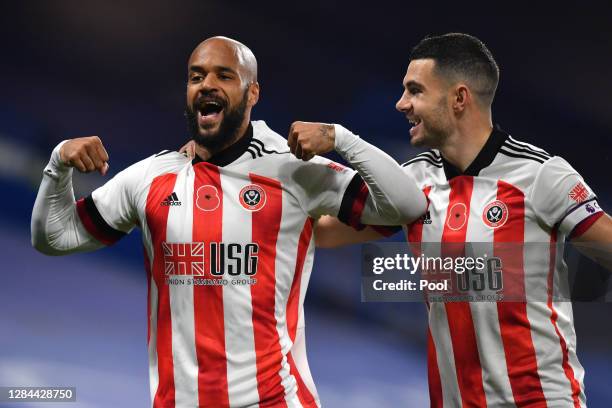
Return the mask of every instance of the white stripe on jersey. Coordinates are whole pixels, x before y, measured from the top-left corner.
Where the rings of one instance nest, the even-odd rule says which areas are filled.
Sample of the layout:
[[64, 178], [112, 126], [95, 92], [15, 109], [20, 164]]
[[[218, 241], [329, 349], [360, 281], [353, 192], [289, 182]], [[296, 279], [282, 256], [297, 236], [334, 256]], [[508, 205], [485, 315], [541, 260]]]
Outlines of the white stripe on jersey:
[[[194, 317], [194, 285], [169, 285], [170, 304], [172, 331], [172, 353], [174, 372], [175, 402], [177, 406], [198, 406], [198, 362], [196, 354]], [[182, 206], [170, 206], [167, 221], [166, 243], [188, 243], [192, 241], [193, 209], [193, 194], [194, 176], [193, 172], [182, 171], [178, 173], [173, 191], [177, 194], [182, 203]], [[190, 251], [189, 244], [185, 244], [185, 251]], [[189, 270], [184, 273], [189, 274]]]
[[[436, 349], [436, 354], [442, 386], [442, 396], [444, 403], [444, 407], [448, 407], [461, 406], [461, 399], [457, 379], [454, 355], [446, 311], [444, 303], [436, 302], [429, 305], [429, 314], [428, 318], [433, 341]], [[431, 215], [439, 213], [445, 214], [449, 200], [450, 188], [446, 189], [432, 190], [429, 194], [429, 199], [430, 203], [429, 210]], [[429, 243], [437, 243], [441, 242], [444, 229], [444, 222], [437, 219], [438, 222], [434, 223], [423, 229], [422, 242], [426, 245]], [[432, 244], [433, 250], [423, 250], [429, 256], [441, 256], [440, 247]]]
[[[504, 347], [500, 330], [499, 317], [496, 303], [490, 302], [471, 302], [470, 307], [475, 330], [480, 362], [483, 373], [483, 384], [487, 405], [492, 407], [501, 406], [514, 406], [513, 397], [506, 363]], [[487, 227], [479, 218], [469, 216], [467, 228], [466, 241], [472, 243], [477, 255], [485, 254], [494, 255], [493, 234], [493, 229]], [[497, 191], [489, 189], [483, 181], [475, 177], [471, 199], [470, 208], [479, 210], [482, 202], [488, 203], [496, 199]]]
[[[252, 319], [252, 307], [251, 288], [247, 285], [224, 285], [223, 290], [223, 305], [225, 328], [225, 348], [227, 359], [227, 377], [230, 406], [243, 406], [259, 399], [257, 391], [257, 373], [255, 348]], [[227, 176], [221, 173], [221, 183], [223, 187], [223, 241], [229, 243], [239, 243], [246, 244], [252, 242], [252, 216], [251, 212], [244, 210], [237, 200], [241, 188], [249, 184], [245, 179], [244, 186], [227, 180]], [[235, 227], [240, 224], [240, 228]]]
[[[158, 387], [159, 382], [157, 347], [157, 321], [158, 289], [153, 274], [154, 251], [150, 231], [147, 222], [143, 219], [140, 223], [142, 234], [142, 238], [145, 260], [145, 264], [148, 260], [148, 269], [147, 273], [151, 275], [149, 277], [148, 288], [149, 296], [147, 300], [148, 304], [147, 306], [149, 315], [148, 324], [149, 337], [147, 346], [147, 350], [149, 362], [149, 382], [151, 402], [152, 407]], [[145, 198], [148, 194], [148, 190], [144, 192]]]
[[[290, 372], [290, 367], [286, 357], [292, 346], [288, 331], [286, 316], [287, 304], [293, 280], [296, 262], [300, 235], [295, 233], [301, 226], [292, 225], [300, 219], [295, 213], [302, 210], [290, 205], [288, 194], [283, 190], [282, 195], [282, 211], [283, 217], [278, 234], [275, 264], [276, 277], [275, 298], [275, 310], [276, 326], [283, 356], [279, 375], [283, 379], [281, 383], [285, 391], [285, 401], [289, 408], [298, 408], [302, 407], [297, 395], [297, 383], [295, 378]], [[280, 247], [291, 248], [291, 251], [284, 250]]]
[[[150, 336], [148, 345], [149, 369], [151, 403], [153, 403], [158, 387], [159, 381], [157, 347], [157, 313], [156, 313], [158, 301], [158, 293], [157, 286], [153, 277], [151, 275], [150, 284], [150, 297], [149, 306], [151, 310], [149, 324]], [[152, 265], [152, 257], [149, 257], [151, 263]]]

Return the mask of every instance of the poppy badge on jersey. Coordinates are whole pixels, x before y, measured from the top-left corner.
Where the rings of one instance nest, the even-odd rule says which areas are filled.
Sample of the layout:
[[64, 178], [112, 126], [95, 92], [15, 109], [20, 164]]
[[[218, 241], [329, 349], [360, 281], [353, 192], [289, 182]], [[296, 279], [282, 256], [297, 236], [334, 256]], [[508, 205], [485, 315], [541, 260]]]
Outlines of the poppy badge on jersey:
[[458, 231], [463, 228], [468, 218], [467, 209], [466, 204], [462, 203], [455, 203], [449, 210], [447, 219], [446, 223], [449, 228], [454, 231]]
[[214, 211], [219, 207], [220, 201], [219, 193], [216, 187], [212, 185], [202, 185], [196, 192], [196, 205], [200, 210], [205, 211]]
[[251, 211], [257, 211], [261, 209], [265, 205], [266, 201], [266, 194], [264, 189], [259, 186], [254, 184], [250, 184], [241, 189], [239, 196], [239, 200], [241, 204], [246, 210]]
[[492, 228], [498, 228], [504, 225], [508, 219], [509, 215], [508, 207], [503, 202], [499, 200], [495, 200], [485, 206], [482, 216], [483, 222], [488, 226]]

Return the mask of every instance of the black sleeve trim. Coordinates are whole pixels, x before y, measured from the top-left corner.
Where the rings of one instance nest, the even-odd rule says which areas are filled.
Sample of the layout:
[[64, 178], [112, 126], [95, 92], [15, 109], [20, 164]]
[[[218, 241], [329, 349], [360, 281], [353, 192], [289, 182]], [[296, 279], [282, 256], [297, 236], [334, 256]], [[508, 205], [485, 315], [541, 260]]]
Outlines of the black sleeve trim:
[[356, 173], [350, 182], [345, 191], [338, 214], [338, 219], [342, 222], [348, 225], [351, 225], [351, 220], [353, 213], [353, 206], [355, 201], [359, 195], [361, 189], [364, 182], [360, 175]]
[[95, 230], [94, 236], [105, 243], [113, 243], [124, 237], [127, 234], [108, 225], [101, 215], [96, 206], [91, 195], [91, 194], [84, 198], [84, 206], [89, 220], [83, 220], [86, 227], [89, 231], [92, 225]]

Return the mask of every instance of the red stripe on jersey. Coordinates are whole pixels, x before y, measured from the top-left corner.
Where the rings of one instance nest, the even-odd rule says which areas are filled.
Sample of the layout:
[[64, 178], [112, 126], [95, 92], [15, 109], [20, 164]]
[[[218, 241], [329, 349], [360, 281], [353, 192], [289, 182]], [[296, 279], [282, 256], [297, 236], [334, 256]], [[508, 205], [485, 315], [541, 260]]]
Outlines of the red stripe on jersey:
[[254, 330], [254, 339], [256, 356], [258, 391], [261, 404], [265, 405], [275, 402], [277, 407], [285, 407], [284, 395], [285, 391], [282, 385], [280, 372], [283, 360], [275, 313], [276, 275], [275, 263], [276, 257], [276, 248], [282, 213], [282, 191], [280, 182], [276, 180], [250, 173], [250, 178], [252, 183], [259, 185], [264, 190], [266, 197], [266, 203], [261, 209], [252, 212], [252, 241], [259, 245], [258, 258], [257, 283], [251, 286], [252, 306], [252, 319]]
[[571, 385], [571, 390], [574, 407], [578, 408], [581, 406], [579, 397], [581, 392], [580, 385], [576, 379], [573, 369], [569, 363], [569, 354], [565, 340], [561, 334], [557, 324], [558, 315], [552, 303], [553, 282], [556, 262], [556, 247], [558, 231], [556, 227], [551, 233], [550, 252], [550, 261], [548, 279], [548, 298], [547, 305], [551, 312], [551, 316], [550, 318], [558, 337], [562, 353], [562, 367], [567, 378]]
[[317, 405], [313, 396], [304, 382], [301, 376], [290, 351], [287, 355], [287, 359], [290, 366], [290, 372], [296, 380], [298, 389], [297, 393], [299, 401], [304, 408], [317, 408]]
[[[209, 407], [220, 408], [229, 406], [227, 375], [227, 361], [225, 347], [225, 339], [223, 297], [223, 285], [194, 285], [193, 289], [195, 342], [198, 365], [198, 398], [200, 407]], [[193, 242], [204, 242], [205, 258], [209, 263], [204, 269], [204, 279], [220, 279], [224, 277], [211, 274], [219, 265], [219, 259], [215, 260], [215, 269], [211, 255], [211, 246], [222, 242], [223, 191], [218, 167], [211, 164], [202, 162], [193, 167], [195, 173], [193, 205]], [[221, 251], [217, 250], [217, 258]]]
[[428, 327], [428, 380], [430, 399], [430, 408], [443, 408], [443, 398], [441, 380], [437, 360], [437, 354], [434, 341], [431, 334], [431, 331]]
[[[458, 383], [463, 405], [482, 407], [486, 406], [486, 399], [483, 386], [482, 373], [471, 310], [469, 302], [448, 302], [445, 306], [453, 350]], [[468, 222], [470, 211], [470, 204], [473, 188], [473, 176], [459, 176], [450, 180], [449, 184], [451, 188], [448, 206], [442, 238], [442, 243], [465, 243]], [[464, 256], [464, 248], [457, 246], [450, 249], [445, 247], [442, 256]]]
[[165, 174], [154, 179], [151, 183], [146, 203], [146, 216], [148, 228], [150, 232], [154, 251], [152, 275], [158, 290], [157, 331], [157, 358], [159, 383], [153, 402], [153, 407], [175, 407], [175, 393], [172, 348], [172, 330], [169, 293], [169, 288], [165, 281], [165, 271], [162, 244], [166, 239], [167, 221], [170, 206], [161, 206], [162, 200], [172, 193], [177, 178], [177, 174]]
[[[295, 341], [299, 316], [299, 305], [301, 281], [304, 263], [309, 245], [311, 241], [314, 221], [311, 217], [305, 221], [299, 240], [295, 270], [291, 289], [287, 304], [287, 321], [288, 331], [291, 341]], [[290, 367], [290, 372], [296, 379], [298, 390], [297, 392], [299, 400], [304, 407], [312, 406], [317, 407], [313, 396], [303, 381], [290, 352], [287, 357]]]
[[349, 224], [358, 230], [363, 229], [363, 224], [361, 224], [361, 216], [363, 212], [367, 198], [369, 194], [369, 190], [366, 183], [363, 180], [359, 191], [353, 202], [352, 206], [349, 220]]
[[299, 314], [299, 304], [301, 280], [304, 263], [309, 245], [311, 240], [314, 220], [309, 217], [305, 222], [299, 239], [294, 276], [287, 304], [287, 323], [289, 335], [292, 342], [295, 340]]
[[[537, 359], [531, 335], [531, 327], [527, 314], [527, 302], [519, 302], [503, 301], [497, 303], [501, 336], [503, 344], [509, 379], [515, 403], [518, 407], [527, 406], [534, 404], [546, 402], [538, 372]], [[524, 203], [524, 195], [518, 188], [500, 180], [498, 184], [497, 199], [507, 205], [508, 219], [504, 225], [494, 230], [494, 255], [502, 260], [504, 275], [504, 292], [523, 299], [525, 295], [525, 277], [523, 261], [524, 223], [525, 212]]]

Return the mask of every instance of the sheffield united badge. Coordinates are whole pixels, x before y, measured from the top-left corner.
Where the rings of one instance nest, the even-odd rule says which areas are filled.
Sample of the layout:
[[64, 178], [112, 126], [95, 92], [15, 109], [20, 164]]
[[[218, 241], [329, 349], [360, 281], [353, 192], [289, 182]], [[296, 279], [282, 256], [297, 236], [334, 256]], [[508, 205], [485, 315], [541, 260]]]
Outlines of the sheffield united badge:
[[241, 204], [246, 210], [253, 211], [258, 211], [265, 205], [266, 201], [266, 194], [263, 188], [259, 186], [254, 184], [250, 184], [241, 189], [239, 196], [239, 200]]
[[488, 226], [492, 228], [496, 228], [500, 227], [504, 225], [508, 219], [509, 215], [508, 207], [502, 201], [496, 200], [485, 206], [482, 216], [483, 222]]

